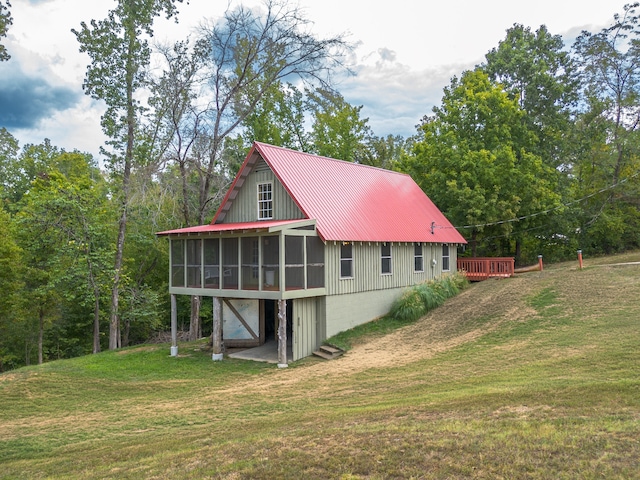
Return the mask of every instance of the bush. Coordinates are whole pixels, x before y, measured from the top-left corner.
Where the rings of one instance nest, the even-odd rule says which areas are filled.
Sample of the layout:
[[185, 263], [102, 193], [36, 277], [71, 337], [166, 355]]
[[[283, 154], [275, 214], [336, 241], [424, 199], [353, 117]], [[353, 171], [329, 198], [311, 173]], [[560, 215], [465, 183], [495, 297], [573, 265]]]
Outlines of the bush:
[[446, 300], [458, 294], [468, 283], [466, 278], [461, 272], [434, 280], [422, 283], [415, 286], [405, 291], [401, 297], [394, 302], [389, 313], [390, 316], [397, 320], [408, 323], [416, 321], [423, 316], [429, 311], [443, 304]]

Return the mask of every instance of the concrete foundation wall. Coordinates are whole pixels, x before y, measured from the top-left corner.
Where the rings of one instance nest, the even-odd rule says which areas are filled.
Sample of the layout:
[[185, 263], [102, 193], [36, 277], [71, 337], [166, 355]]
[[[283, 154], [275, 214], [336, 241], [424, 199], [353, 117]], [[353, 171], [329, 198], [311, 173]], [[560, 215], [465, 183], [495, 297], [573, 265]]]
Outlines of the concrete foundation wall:
[[375, 319], [386, 314], [390, 309], [393, 302], [401, 295], [405, 288], [396, 288], [394, 289], [380, 290], [350, 294], [329, 296], [325, 297], [325, 306], [326, 338], [330, 337], [338, 333]]

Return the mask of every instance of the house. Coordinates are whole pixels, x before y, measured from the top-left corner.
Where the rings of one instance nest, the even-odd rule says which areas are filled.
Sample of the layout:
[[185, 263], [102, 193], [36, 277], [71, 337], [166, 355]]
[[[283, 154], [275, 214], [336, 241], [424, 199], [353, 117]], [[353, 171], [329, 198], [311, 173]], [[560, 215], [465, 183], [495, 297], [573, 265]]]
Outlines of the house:
[[407, 287], [455, 271], [457, 246], [466, 242], [439, 210], [408, 175], [255, 142], [211, 223], [207, 225], [160, 232], [170, 240], [170, 292], [172, 300], [172, 355], [177, 355], [176, 334], [176, 295], [196, 295], [213, 298], [214, 359], [222, 359], [222, 346], [260, 346], [270, 338], [277, 339], [278, 366], [287, 366], [287, 341], [293, 361], [310, 355], [326, 338], [386, 314], [393, 303]]

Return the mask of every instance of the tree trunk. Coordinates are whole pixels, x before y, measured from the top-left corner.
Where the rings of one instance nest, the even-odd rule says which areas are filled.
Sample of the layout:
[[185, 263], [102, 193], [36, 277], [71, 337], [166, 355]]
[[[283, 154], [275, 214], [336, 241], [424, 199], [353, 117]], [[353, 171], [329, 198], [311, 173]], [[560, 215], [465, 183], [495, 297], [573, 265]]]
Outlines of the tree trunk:
[[135, 108], [133, 99], [134, 77], [137, 68], [133, 59], [133, 53], [135, 49], [135, 32], [126, 32], [130, 35], [128, 50], [129, 58], [127, 64], [125, 79], [126, 85], [127, 119], [127, 141], [124, 159], [124, 165], [122, 177], [122, 192], [121, 211], [118, 229], [118, 235], [114, 265], [114, 278], [112, 292], [110, 319], [110, 330], [109, 349], [116, 349], [120, 347], [119, 302], [119, 287], [123, 260], [130, 188], [130, 178], [133, 159], [133, 152], [135, 132]]
[[130, 319], [127, 319], [124, 323], [124, 332], [122, 336], [122, 339], [121, 346], [126, 347], [129, 345], [130, 322]]
[[521, 253], [522, 243], [520, 239], [516, 239], [515, 244], [515, 265], [520, 265], [521, 263]]
[[189, 341], [195, 341], [199, 339], [201, 334], [200, 317], [200, 312], [201, 298], [198, 296], [191, 296], [191, 311], [190, 322]]
[[94, 293], [95, 298], [94, 309], [93, 335], [93, 354], [99, 353], [101, 349], [100, 342], [100, 326], [99, 322], [100, 304], [99, 306], [100, 300], [99, 290], [95, 290]]
[[477, 255], [477, 231], [473, 229], [472, 234], [471, 240], [472, 256], [474, 259]]
[[41, 365], [43, 362], [43, 343], [44, 321], [44, 311], [42, 307], [39, 310], [39, 322], [38, 345], [38, 365]]

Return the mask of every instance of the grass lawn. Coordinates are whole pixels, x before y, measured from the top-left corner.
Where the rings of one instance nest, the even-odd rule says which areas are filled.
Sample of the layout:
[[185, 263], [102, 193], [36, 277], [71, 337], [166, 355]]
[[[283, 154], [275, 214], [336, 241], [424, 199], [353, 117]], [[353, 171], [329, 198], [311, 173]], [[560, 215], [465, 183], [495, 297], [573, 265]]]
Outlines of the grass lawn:
[[585, 269], [577, 270], [577, 262], [546, 266], [544, 271], [475, 284], [414, 324], [399, 329], [377, 328], [358, 338], [349, 338], [353, 348], [344, 356], [330, 362], [309, 358], [279, 370], [272, 365], [229, 359], [214, 363], [201, 343], [180, 345], [180, 358], [169, 357], [169, 346], [144, 346], [0, 373], [0, 478], [242, 478], [261, 479], [516, 478], [549, 479], [640, 478], [640, 265], [609, 265], [640, 261], [640, 252], [607, 258], [585, 259]]

